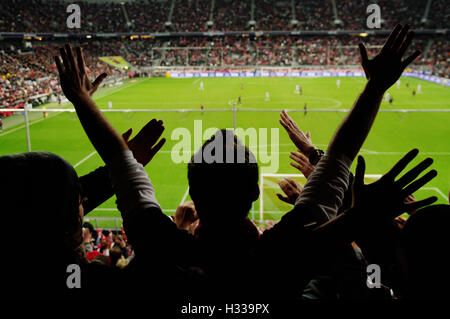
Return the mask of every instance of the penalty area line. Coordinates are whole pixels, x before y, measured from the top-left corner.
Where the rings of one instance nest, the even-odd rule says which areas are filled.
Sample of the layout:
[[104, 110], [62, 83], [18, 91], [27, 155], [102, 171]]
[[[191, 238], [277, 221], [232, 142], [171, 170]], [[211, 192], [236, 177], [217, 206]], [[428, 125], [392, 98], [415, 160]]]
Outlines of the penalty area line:
[[[115, 88], [102, 94], [101, 92], [100, 95], [95, 97], [95, 100], [102, 98], [107, 97], [110, 95], [114, 94], [123, 89], [125, 89], [133, 86], [139, 83], [144, 82], [142, 81], [136, 81], [138, 82], [129, 83], [125, 84], [118, 88]], [[0, 133], [0, 137], [3, 136], [7, 135], [14, 132], [25, 128], [26, 126], [25, 124], [21, 124], [23, 125], [16, 126], [10, 129], [8, 129], [4, 132]], [[63, 112], [57, 112], [56, 114], [48, 116], [48, 117], [32, 121], [29, 122], [29, 126], [31, 126], [40, 122], [51, 118], [61, 114]], [[65, 102], [66, 106], [70, 104], [70, 102]]]
[[[0, 136], [4, 136], [19, 130], [22, 129], [23, 129], [27, 126], [24, 124], [21, 125], [17, 127], [14, 127], [5, 131], [6, 132], [0, 133]], [[58, 115], [61, 113], [58, 113], [54, 115], [46, 118], [42, 118], [37, 120], [31, 121], [29, 123], [29, 127], [31, 127], [31, 126], [47, 119], [51, 117], [53, 117]]]
[[84, 158], [73, 166], [75, 168], [76, 168], [80, 165], [86, 161], [98, 152], [95, 151], [91, 153]]
[[184, 203], [189, 193], [189, 186], [188, 186], [185, 193], [184, 194], [182, 199], [180, 203], [180, 205]]
[[436, 192], [446, 200], [449, 198], [438, 188], [436, 187], [424, 187], [420, 189], [425, 190], [434, 190]]

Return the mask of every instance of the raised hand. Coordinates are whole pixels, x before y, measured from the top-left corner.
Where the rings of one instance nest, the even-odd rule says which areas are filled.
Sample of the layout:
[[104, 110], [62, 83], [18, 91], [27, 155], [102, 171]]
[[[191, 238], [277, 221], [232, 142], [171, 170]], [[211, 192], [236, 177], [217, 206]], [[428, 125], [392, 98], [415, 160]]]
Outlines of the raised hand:
[[[408, 164], [418, 155], [418, 149], [413, 149], [404, 156], [389, 172], [384, 175], [377, 181], [368, 185], [364, 185], [364, 181], [365, 163], [363, 157], [359, 155], [353, 186], [353, 207], [363, 215], [372, 223], [383, 220], [390, 221], [402, 213], [418, 209], [436, 201], [437, 197], [430, 197], [423, 200], [411, 202], [404, 200], [410, 195], [427, 183], [438, 174], [434, 169], [430, 171], [420, 178], [416, 180], [417, 177], [430, 166], [433, 162], [432, 158], [427, 158], [409, 171], [396, 181], [394, 180]], [[367, 214], [371, 214], [370, 218]]]
[[280, 200], [290, 204], [294, 205], [296, 200], [299, 196], [302, 190], [302, 186], [294, 180], [290, 178], [285, 178], [282, 180], [278, 181], [278, 184], [283, 192], [287, 195], [286, 196], [280, 195], [282, 194], [277, 193], [277, 196]]
[[309, 160], [306, 156], [299, 152], [291, 152], [290, 156], [289, 156], [292, 160], [296, 161], [289, 164], [294, 167], [300, 171], [307, 179], [311, 175], [315, 168], [315, 166], [311, 164]]
[[123, 235], [118, 235], [117, 234], [116, 239], [118, 243], [121, 248], [125, 248], [126, 247], [126, 243], [122, 236]]
[[55, 61], [58, 69], [61, 85], [64, 93], [74, 106], [82, 126], [91, 142], [105, 163], [109, 165], [118, 154], [129, 149], [125, 141], [109, 122], [108, 122], [91, 97], [107, 74], [101, 74], [93, 83], [87, 78], [84, 57], [80, 48], [77, 48], [77, 60], [70, 45], [66, 43], [65, 47], [60, 49], [60, 56], [55, 56]]
[[88, 79], [84, 57], [81, 47], [76, 47], [77, 58], [75, 58], [70, 44], [66, 44], [65, 47], [60, 49], [60, 53], [61, 57], [57, 56], [55, 58], [56, 65], [59, 73], [61, 86], [66, 97], [72, 102], [73, 102], [84, 96], [92, 96], [98, 88], [102, 81], [107, 77], [106, 72], [100, 75], [92, 82]]
[[193, 234], [198, 223], [199, 218], [196, 211], [194, 203], [192, 201], [188, 201], [181, 204], [177, 209], [174, 217], [174, 221], [178, 229], [182, 229], [187, 231], [192, 234]]
[[312, 144], [309, 131], [305, 134], [285, 111], [283, 110], [280, 115], [281, 119], [280, 120], [280, 124], [284, 127], [288, 134], [291, 140], [298, 149], [304, 154], [309, 157], [311, 151], [315, 149], [314, 145]]
[[144, 166], [148, 164], [156, 154], [162, 147], [166, 141], [164, 137], [157, 143], [158, 140], [161, 136], [164, 130], [163, 121], [154, 119], [153, 119], [149, 122], [148, 122], [132, 140], [128, 141], [132, 133], [131, 127], [127, 132], [125, 132], [122, 136], [127, 143], [129, 148], [133, 153], [133, 155], [138, 162]]
[[421, 51], [417, 50], [411, 55], [403, 60], [402, 59], [410, 44], [414, 36], [414, 32], [409, 31], [409, 25], [397, 25], [391, 33], [381, 50], [373, 59], [369, 60], [366, 48], [362, 43], [359, 44], [362, 66], [365, 72], [367, 79], [375, 84], [375, 87], [379, 88], [382, 92], [386, 90], [397, 81], [405, 68], [421, 54]]

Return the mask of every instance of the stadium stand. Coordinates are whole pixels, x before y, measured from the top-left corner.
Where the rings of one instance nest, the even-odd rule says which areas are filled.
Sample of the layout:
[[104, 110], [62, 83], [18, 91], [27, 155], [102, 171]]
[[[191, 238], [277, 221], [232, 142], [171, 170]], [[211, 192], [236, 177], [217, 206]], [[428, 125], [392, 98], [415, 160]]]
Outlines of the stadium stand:
[[193, 0], [189, 1], [176, 1], [175, 4], [172, 16], [170, 21], [173, 25], [173, 29], [181, 32], [194, 31], [206, 31], [207, 27], [207, 22], [209, 18], [211, 6], [211, 1], [207, 0]]
[[216, 0], [213, 10], [213, 22], [214, 24], [212, 30], [221, 31], [227, 30], [232, 31], [244, 30], [248, 29], [248, 23], [250, 20], [250, 1], [230, 0]]
[[292, 18], [292, 14], [289, 1], [283, 1], [275, 2], [268, 0], [263, 0], [255, 2], [255, 19], [257, 22], [257, 30], [285, 30], [289, 29], [289, 25]]
[[[294, 36], [258, 37], [254, 39], [228, 36], [229, 37], [178, 37], [168, 39], [164, 42], [156, 39], [126, 40], [108, 40], [82, 41], [89, 63], [93, 66], [91, 71], [94, 75], [103, 72], [113, 75], [128, 77], [128, 71], [114, 68], [97, 59], [102, 56], [121, 56], [135, 68], [150, 67], [187, 67], [224, 68], [242, 66], [302, 67], [307, 66], [329, 67], [338, 66], [358, 65], [359, 57], [355, 49], [361, 38], [347, 36], [324, 38], [315, 37], [309, 38]], [[2, 106], [19, 104], [23, 106], [30, 97], [45, 94], [51, 94], [59, 91], [54, 71], [53, 57], [56, 52], [55, 43], [36, 42], [29, 49], [20, 49], [10, 45], [4, 46], [0, 51], [1, 56], [0, 73], [0, 89], [2, 94], [0, 102]], [[449, 75], [449, 44], [446, 38], [431, 38], [417, 37], [416, 46], [425, 52], [413, 66], [418, 71], [445, 77]], [[383, 44], [383, 39], [369, 37], [369, 41], [374, 48]], [[24, 89], [23, 83], [30, 84]], [[41, 99], [39, 104], [47, 99]]]
[[[372, 1], [337, 0], [324, 2], [311, 0], [275, 1], [263, 0], [259, 1], [215, 0], [191, 0], [187, 1], [169, 0], [164, 1], [150, 0], [141, 0], [121, 3], [113, 2], [91, 3], [79, 2], [83, 13], [83, 32], [152, 32], [165, 31], [166, 27], [173, 31], [205, 31], [209, 30], [224, 31], [247, 30], [253, 26], [249, 23], [254, 19], [254, 30], [297, 30], [366, 29], [366, 8]], [[0, 4], [3, 14], [0, 24], [0, 31], [19, 32], [77, 32], [81, 30], [66, 28], [65, 16], [57, 13], [66, 11], [63, 2], [52, 0], [7, 0]], [[449, 9], [444, 0], [432, 0], [428, 11], [427, 1], [413, 0], [378, 0], [377, 3], [383, 8], [382, 17], [382, 26], [386, 29], [392, 28], [396, 21], [403, 21], [415, 28], [448, 28]]]
[[134, 32], [155, 32], [164, 31], [165, 27], [165, 23], [167, 22], [169, 11], [169, 7], [166, 2], [158, 2], [154, 1], [150, 2], [142, 1], [137, 2], [126, 2], [124, 5], [130, 22], [129, 29]]
[[312, 0], [298, 0], [295, 4], [295, 8], [296, 18], [299, 22], [297, 28], [304, 30], [322, 30], [333, 29], [332, 24], [333, 20], [332, 9], [332, 4], [330, 0], [324, 3]]

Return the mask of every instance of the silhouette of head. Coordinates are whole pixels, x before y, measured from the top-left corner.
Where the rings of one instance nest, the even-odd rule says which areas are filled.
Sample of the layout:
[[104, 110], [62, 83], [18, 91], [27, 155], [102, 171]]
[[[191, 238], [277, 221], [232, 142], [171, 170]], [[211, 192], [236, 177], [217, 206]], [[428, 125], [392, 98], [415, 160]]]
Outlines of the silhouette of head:
[[[0, 173], [0, 200], [2, 204], [2, 221], [7, 225], [14, 225], [20, 228], [20, 235], [14, 232], [15, 228], [4, 229], [4, 238], [14, 238], [14, 244], [20, 247], [26, 244], [28, 248], [25, 255], [20, 249], [11, 251], [10, 257], [13, 262], [7, 264], [15, 288], [20, 289], [22, 285], [26, 285], [27, 289], [33, 287], [38, 289], [39, 285], [51, 286], [52, 279], [63, 278], [58, 283], [65, 285], [64, 277], [55, 277], [56, 273], [61, 272], [65, 276], [65, 270], [68, 264], [77, 262], [81, 259], [82, 228], [81, 189], [77, 175], [72, 166], [59, 156], [45, 152], [31, 152], [0, 157], [0, 165], [2, 169]], [[52, 249], [52, 253], [45, 254], [42, 249], [43, 245]], [[23, 262], [24, 258], [28, 261], [36, 261], [31, 268], [28, 262]], [[33, 245], [27, 245], [31, 238]]]
[[230, 223], [240, 221], [246, 218], [253, 202], [259, 197], [258, 176], [258, 165], [254, 156], [248, 148], [239, 141], [231, 130], [219, 130], [208, 140], [204, 144], [198, 152], [194, 154], [188, 166], [188, 177], [191, 197], [194, 202], [199, 217], [202, 224], [219, 222], [225, 219]]

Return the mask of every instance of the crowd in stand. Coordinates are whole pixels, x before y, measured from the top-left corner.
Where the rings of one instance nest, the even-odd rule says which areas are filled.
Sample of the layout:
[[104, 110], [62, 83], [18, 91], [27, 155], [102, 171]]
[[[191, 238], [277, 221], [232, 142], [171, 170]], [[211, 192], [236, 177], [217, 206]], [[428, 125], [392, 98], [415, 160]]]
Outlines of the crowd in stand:
[[289, 2], [275, 2], [268, 0], [263, 0], [256, 2], [255, 13], [255, 19], [257, 22], [257, 30], [286, 30], [289, 28], [289, 24], [292, 19], [290, 4]]
[[64, 2], [55, 0], [46, 1], [40, 0], [9, 0], [0, 2], [0, 8], [2, 13], [0, 27], [0, 31], [9, 32], [82, 32], [117, 32], [126, 30], [126, 21], [121, 6], [116, 3], [96, 3], [80, 2], [76, 3], [80, 6], [82, 28], [68, 28], [66, 20], [69, 14], [65, 12], [68, 4]]
[[[57, 53], [57, 48], [54, 43], [42, 43], [32, 48], [26, 48], [18, 49], [13, 46], [7, 46], [0, 48], [0, 108], [23, 108], [27, 105], [33, 107], [48, 102], [55, 102], [61, 99], [61, 91], [55, 73], [56, 69], [54, 63], [53, 58]], [[106, 72], [113, 77], [122, 75], [120, 71], [99, 60], [98, 57], [103, 56], [120, 55], [120, 43], [116, 42], [99, 44], [98, 42], [92, 41], [83, 44], [86, 49], [86, 60], [90, 67], [88, 72], [93, 73]], [[6, 117], [13, 114], [10, 112], [1, 112], [0, 116]]]
[[[136, 1], [136, 3], [125, 2], [125, 6], [130, 22], [129, 29], [136, 32], [157, 32], [164, 31], [167, 20], [168, 15], [170, 6], [167, 2], [160, 2], [154, 1], [150, 2], [144, 1]], [[115, 31], [122, 31], [119, 29]]]
[[331, 1], [324, 2], [320, 2], [312, 0], [297, 0], [295, 8], [296, 15], [296, 19], [299, 22], [296, 29], [303, 30], [328, 30], [337, 28], [333, 24], [333, 16], [332, 12]]
[[[411, 1], [401, 0], [392, 1], [388, 0], [376, 1], [380, 8], [383, 28], [387, 29], [391, 28], [395, 25], [395, 21], [401, 20], [406, 22], [415, 28], [421, 28], [425, 26], [421, 21], [425, 13], [426, 1], [415, 0]], [[366, 22], [368, 14], [366, 12], [368, 5], [375, 2], [371, 1], [353, 1], [345, 0], [336, 2], [339, 20], [340, 18], [343, 24], [340, 28], [347, 29], [366, 29]], [[433, 5], [430, 11], [438, 10], [439, 8], [433, 4]]]
[[[339, 37], [312, 37], [308, 38], [295, 36], [257, 37], [253, 39], [227, 36], [210, 38], [202, 37], [193, 37], [173, 38], [165, 43], [165, 47], [158, 50], [158, 57], [162, 57], [161, 66], [194, 66], [203, 65], [207, 67], [218, 66], [242, 66], [246, 65], [255, 66], [294, 66], [301, 67], [305, 65], [324, 66], [337, 66], [356, 65], [360, 62], [355, 50], [359, 41], [370, 41], [371, 49], [382, 45], [382, 39], [378, 38], [363, 39], [365, 38], [343, 36]], [[447, 53], [448, 41], [442, 38], [432, 39], [433, 45], [427, 50], [427, 56], [415, 62], [415, 66], [419, 66], [423, 70], [429, 73], [438, 74], [445, 77], [448, 72], [448, 58]], [[429, 38], [417, 38], [416, 43], [417, 47], [424, 51]]]
[[[263, 66], [300, 67], [304, 65], [322, 66], [356, 65], [360, 59], [353, 49], [361, 39], [353, 37], [307, 38], [291, 36], [241, 38], [228, 36], [211, 38], [192, 37], [133, 41], [90, 41], [83, 43], [89, 63], [95, 70], [119, 74], [117, 71], [96, 59], [101, 56], [122, 56], [135, 67], [168, 66], [240, 67], [248, 65]], [[254, 9], [255, 25], [249, 25], [251, 8], [250, 1], [218, 0], [213, 3], [208, 0], [192, 0], [185, 2], [175, 0], [171, 20], [171, 31], [244, 30], [251, 27], [257, 30], [318, 30], [339, 28], [346, 29], [363, 29], [366, 17], [365, 10], [370, 1], [358, 1], [342, 0], [336, 1], [338, 19], [342, 20], [342, 24], [336, 24], [331, 2], [322, 3], [310, 0], [299, 0], [294, 3], [295, 15], [289, 2], [256, 1]], [[3, 13], [0, 19], [0, 31], [16, 32], [91, 32], [164, 31], [172, 1], [137, 1], [121, 3], [94, 3], [80, 2], [82, 29], [66, 29], [65, 2], [53, 0], [9, 0], [0, 2], [0, 8]], [[0, 53], [0, 107], [23, 107], [31, 96], [50, 95], [58, 90], [51, 57], [56, 51], [48, 44], [34, 44], [32, 48], [19, 53], [17, 49], [11, 49], [3, 43]], [[384, 27], [391, 27], [394, 21], [402, 20], [417, 28], [423, 27], [442, 28], [447, 27], [449, 11], [445, 1], [438, 0], [432, 1], [427, 26], [422, 23], [425, 7], [425, 1], [379, 0]], [[415, 65], [420, 71], [445, 77], [449, 74], [448, 40], [444, 38], [421, 38], [416, 42], [419, 48], [427, 51]], [[370, 38], [371, 45], [382, 45], [381, 39]], [[298, 21], [296, 25], [290, 24], [294, 18]], [[213, 23], [208, 25], [211, 18]]]
[[121, 231], [113, 231], [109, 230], [95, 229], [92, 224], [88, 222], [84, 222], [82, 231], [83, 239], [83, 244], [87, 259], [92, 262], [96, 262], [113, 268], [117, 267], [122, 269], [127, 266], [129, 262], [133, 257], [133, 252], [132, 248], [127, 241], [127, 237], [122, 227]]
[[229, 31], [248, 30], [248, 23], [250, 20], [250, 1], [232, 0], [217, 0], [214, 7], [213, 14], [213, 19], [214, 24], [211, 30], [220, 31], [226, 30]]
[[[253, 202], [259, 198], [259, 168], [255, 156], [231, 130], [217, 130], [195, 153], [187, 165], [190, 201], [180, 205], [172, 219], [164, 214], [156, 198], [165, 189], [152, 184], [144, 167], [148, 165], [151, 176], [154, 172], [151, 161], [164, 146], [164, 122], [152, 119], [131, 139], [132, 130], [120, 135], [99, 110], [92, 97], [107, 76], [104, 72], [91, 82], [81, 48], [65, 45], [55, 58], [61, 89], [76, 111], [83, 129], [105, 165], [80, 178], [73, 167], [58, 155], [45, 152], [34, 152], [0, 156], [0, 180], [9, 182], [0, 184], [2, 219], [5, 225], [21, 225], [19, 237], [15, 227], [4, 227], [4, 238], [15, 238], [16, 249], [8, 250], [8, 260], [1, 264], [2, 284], [9, 297], [78, 297], [84, 299], [101, 291], [127, 292], [118, 298], [147, 297], [152, 301], [167, 298], [171, 300], [254, 300], [355, 300], [432, 299], [449, 298], [447, 267], [442, 258], [449, 244], [450, 205], [433, 205], [437, 198], [416, 199], [411, 195], [438, 175], [431, 158], [425, 158], [414, 166], [408, 166], [420, 153], [416, 148], [409, 151], [378, 180], [371, 184], [364, 184], [366, 161], [358, 155], [376, 119], [384, 93], [397, 82], [405, 68], [421, 54], [420, 49], [408, 51], [414, 34], [405, 26], [397, 25], [380, 50], [368, 53], [363, 43], [359, 45], [360, 58], [367, 82], [351, 109], [338, 126], [325, 151], [317, 149], [310, 137], [284, 110], [272, 123], [284, 128], [292, 143], [291, 159], [308, 180], [302, 188], [292, 180], [281, 181], [279, 198], [293, 206], [278, 222], [263, 231], [247, 218]], [[123, 231], [114, 233], [95, 231], [90, 224], [83, 224], [84, 216], [114, 195], [123, 221]], [[53, 255], [43, 258], [43, 250], [51, 245]], [[276, 274], [276, 278], [260, 282], [268, 274]], [[38, 238], [43, 245], [31, 245], [30, 241]], [[368, 269], [375, 267], [375, 276], [368, 276]], [[355, 159], [357, 163], [354, 175], [350, 170]], [[408, 212], [409, 218], [398, 218]], [[414, 147], [413, 139], [408, 146]]]
[[450, 46], [448, 41], [444, 39], [438, 39], [434, 41], [428, 51], [429, 54], [424, 64], [432, 66], [433, 74], [443, 77], [448, 77], [450, 70]]
[[429, 22], [428, 28], [439, 29], [448, 29], [450, 26], [450, 9], [447, 1], [443, 0], [433, 0], [432, 5], [430, 9], [428, 18]]
[[[48, 51], [48, 47], [41, 47], [32, 52], [24, 52], [21, 54], [9, 54], [5, 52], [0, 52], [0, 108], [10, 107], [19, 108], [23, 108], [26, 104], [31, 103], [30, 98], [34, 96], [44, 96], [60, 90], [56, 77], [51, 73], [55, 71], [52, 63], [45, 55]], [[2, 115], [10, 115], [10, 113]]]
[[202, 32], [207, 30], [207, 22], [209, 19], [211, 5], [211, 1], [207, 0], [190, 0], [186, 1], [176, 1], [171, 21], [173, 25], [173, 30], [183, 32], [194, 31]]
[[[372, 1], [336, 0], [336, 14], [333, 14], [332, 1], [296, 0], [292, 8], [290, 1], [272, 1], [266, 0], [256, 1], [252, 11], [251, 1], [223, 0], [212, 1], [208, 0], [171, 1], [141, 0], [121, 3], [113, 2], [92, 3], [79, 2], [81, 13], [81, 29], [69, 29], [66, 24], [67, 15], [66, 10], [67, 3], [55, 0], [46, 1], [40, 0], [8, 0], [0, 2], [0, 8], [3, 14], [0, 18], [0, 31], [13, 32], [73, 32], [77, 33], [102, 32], [127, 32], [198, 31], [217, 30], [215, 31], [260, 30], [332, 30], [337, 28], [349, 30], [366, 29], [367, 7]], [[386, 29], [392, 28], [395, 21], [403, 20], [415, 28], [448, 28], [449, 9], [445, 0], [432, 0], [426, 24], [422, 20], [425, 14], [427, 1], [415, 0], [380, 0], [375, 2], [381, 7], [382, 27]], [[298, 20], [298, 24], [290, 24], [294, 20]], [[172, 13], [170, 15], [172, 3], [174, 4]], [[254, 24], [249, 23], [253, 16]]]
[[[112, 67], [97, 58], [104, 56], [121, 56], [136, 68], [162, 66], [168, 67], [186, 66], [210, 68], [251, 67], [292, 67], [301, 69], [306, 66], [325, 67], [358, 65], [359, 59], [355, 49], [359, 41], [370, 42], [369, 50], [374, 50], [382, 44], [382, 38], [363, 38], [346, 36], [336, 37], [312, 37], [308, 38], [296, 36], [256, 37], [187, 37], [169, 38], [164, 41], [156, 39], [126, 40], [84, 40], [78, 43], [84, 46], [87, 61], [93, 73], [105, 72], [111, 75], [126, 76], [125, 72]], [[6, 45], [0, 48], [0, 107], [23, 107], [28, 101], [32, 104], [48, 101], [47, 97], [35, 102], [28, 100], [34, 96], [59, 94], [52, 57], [57, 53], [54, 43], [32, 42], [32, 48], [23, 48]], [[418, 37], [415, 41], [416, 47], [424, 51], [423, 56], [412, 65], [414, 70], [447, 78], [450, 73], [449, 41], [444, 38], [431, 38]]]

